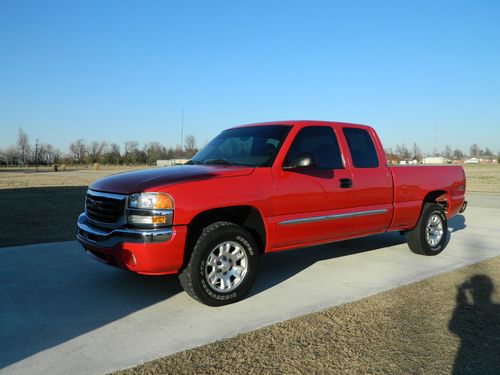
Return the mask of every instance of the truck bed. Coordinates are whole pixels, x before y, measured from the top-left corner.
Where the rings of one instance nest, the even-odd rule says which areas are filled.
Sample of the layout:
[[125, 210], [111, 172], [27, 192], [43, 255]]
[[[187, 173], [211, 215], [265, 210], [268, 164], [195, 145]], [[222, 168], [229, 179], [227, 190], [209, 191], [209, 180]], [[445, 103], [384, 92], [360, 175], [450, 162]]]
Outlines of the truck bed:
[[459, 212], [464, 201], [465, 187], [465, 175], [461, 166], [389, 166], [392, 175], [394, 188], [393, 190], [394, 214], [390, 229], [395, 229], [407, 227], [413, 227], [416, 223], [422, 206], [422, 202], [428, 194], [432, 191], [434, 195], [442, 196], [447, 202], [446, 213], [448, 217], [452, 216]]

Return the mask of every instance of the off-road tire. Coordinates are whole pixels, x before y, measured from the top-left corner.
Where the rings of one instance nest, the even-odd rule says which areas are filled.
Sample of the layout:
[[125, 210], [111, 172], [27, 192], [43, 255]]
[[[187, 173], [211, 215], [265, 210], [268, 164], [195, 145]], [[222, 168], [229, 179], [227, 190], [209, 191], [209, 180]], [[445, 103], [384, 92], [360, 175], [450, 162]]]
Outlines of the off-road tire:
[[[412, 252], [422, 255], [432, 256], [437, 255], [445, 249], [448, 241], [448, 228], [447, 219], [443, 208], [439, 204], [433, 203], [425, 203], [421, 212], [420, 217], [415, 228], [409, 231], [407, 235], [408, 245]], [[427, 239], [426, 232], [427, 234], [429, 219], [434, 215], [438, 215], [441, 220], [443, 233], [440, 240], [436, 245], [432, 246]]]
[[[230, 304], [239, 301], [246, 295], [253, 285], [258, 271], [259, 255], [259, 251], [256, 242], [250, 233], [242, 227], [231, 222], [219, 221], [205, 227], [195, 244], [187, 265], [179, 275], [180, 282], [184, 290], [193, 298], [204, 304], [211, 306], [220, 306]], [[239, 285], [234, 289], [225, 293], [214, 290], [209, 284], [205, 276], [205, 267], [209, 255], [216, 246], [225, 241], [229, 241], [237, 243], [247, 255], [248, 263], [246, 274], [242, 279]]]

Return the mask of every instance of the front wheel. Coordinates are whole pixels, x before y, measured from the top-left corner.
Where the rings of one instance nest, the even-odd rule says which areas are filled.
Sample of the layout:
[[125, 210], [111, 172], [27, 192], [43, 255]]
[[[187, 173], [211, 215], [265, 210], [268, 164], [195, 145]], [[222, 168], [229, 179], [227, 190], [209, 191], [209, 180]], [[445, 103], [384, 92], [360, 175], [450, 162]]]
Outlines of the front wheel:
[[447, 244], [448, 227], [445, 213], [442, 207], [435, 203], [425, 203], [416, 227], [408, 232], [408, 245], [413, 252], [418, 254], [432, 256], [441, 253], [445, 248]]
[[205, 227], [195, 245], [188, 264], [179, 276], [182, 287], [190, 296], [203, 303], [212, 306], [219, 306], [229, 304], [240, 300], [251, 288], [255, 280], [258, 267], [258, 250], [255, 241], [250, 233], [242, 227], [233, 223], [220, 221]]

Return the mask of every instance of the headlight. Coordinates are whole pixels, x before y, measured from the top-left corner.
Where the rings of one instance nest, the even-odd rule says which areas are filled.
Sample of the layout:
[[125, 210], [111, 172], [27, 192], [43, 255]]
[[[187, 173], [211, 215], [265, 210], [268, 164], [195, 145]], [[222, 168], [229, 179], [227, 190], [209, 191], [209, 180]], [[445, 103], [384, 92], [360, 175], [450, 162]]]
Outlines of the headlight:
[[173, 209], [174, 205], [173, 200], [168, 194], [152, 192], [148, 192], [146, 193], [138, 193], [130, 195], [129, 197], [127, 213], [127, 219], [128, 223], [137, 226], [152, 227], [172, 225]]
[[129, 208], [146, 209], [173, 209], [173, 200], [169, 195], [165, 193], [148, 192], [146, 193], [138, 193], [130, 195], [129, 200]]

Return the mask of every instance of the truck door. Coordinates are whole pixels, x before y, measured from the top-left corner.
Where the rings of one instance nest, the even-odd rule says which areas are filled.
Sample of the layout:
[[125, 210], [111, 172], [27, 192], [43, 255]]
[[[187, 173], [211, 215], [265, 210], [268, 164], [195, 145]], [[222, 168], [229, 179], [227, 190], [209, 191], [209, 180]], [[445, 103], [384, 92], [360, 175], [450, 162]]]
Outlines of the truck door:
[[[275, 247], [285, 247], [331, 240], [350, 234], [353, 230], [353, 216], [348, 214], [354, 208], [354, 192], [350, 187], [351, 173], [345, 166], [336, 136], [331, 126], [308, 126], [299, 130], [288, 150], [282, 165], [278, 165], [273, 171], [275, 181], [277, 234]], [[316, 163], [315, 167], [295, 168], [290, 168], [293, 161], [299, 155], [311, 154]]]
[[[389, 170], [385, 164], [385, 159], [382, 148], [374, 131], [370, 128], [370, 133], [366, 128], [344, 127], [342, 130], [350, 153], [353, 187], [355, 196], [356, 214], [354, 221], [354, 226], [356, 230], [356, 234], [366, 234], [382, 232], [386, 230], [390, 224], [392, 216], [392, 202], [393, 198], [392, 179]], [[378, 144], [379, 151], [378, 153], [373, 140]], [[383, 164], [379, 160], [384, 160]]]

